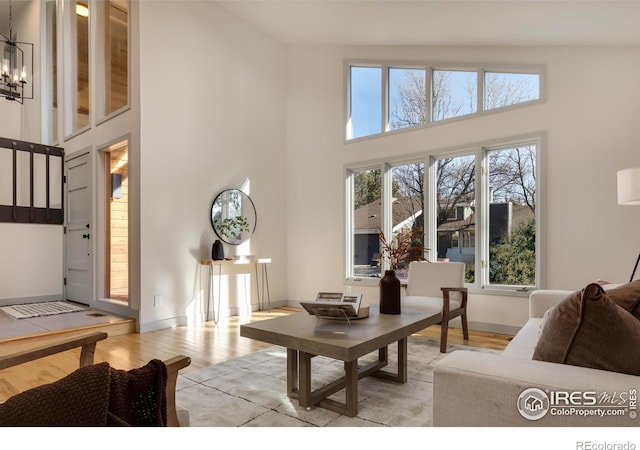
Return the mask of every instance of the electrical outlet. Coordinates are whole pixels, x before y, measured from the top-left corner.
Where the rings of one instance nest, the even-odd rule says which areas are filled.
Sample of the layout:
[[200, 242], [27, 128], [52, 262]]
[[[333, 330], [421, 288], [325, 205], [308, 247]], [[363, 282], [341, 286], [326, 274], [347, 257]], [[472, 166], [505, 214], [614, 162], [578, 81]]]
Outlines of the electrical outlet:
[[158, 307], [162, 306], [163, 300], [162, 296], [158, 295], [155, 295], [154, 298], [154, 307]]

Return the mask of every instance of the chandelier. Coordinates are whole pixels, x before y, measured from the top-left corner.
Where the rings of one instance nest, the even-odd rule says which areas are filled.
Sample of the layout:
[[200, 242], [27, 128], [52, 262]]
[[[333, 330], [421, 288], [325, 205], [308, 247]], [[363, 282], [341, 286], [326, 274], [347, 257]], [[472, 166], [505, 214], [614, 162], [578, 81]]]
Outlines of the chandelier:
[[[0, 55], [0, 95], [11, 101], [17, 101], [22, 104], [25, 98], [29, 99], [33, 99], [32, 90], [30, 95], [25, 97], [25, 87], [28, 83], [28, 71], [25, 59], [25, 50], [27, 53], [27, 60], [30, 54], [30, 63], [31, 71], [33, 68], [33, 44], [24, 42], [17, 41], [17, 34], [13, 32], [12, 13], [12, 2], [9, 0], [9, 27], [8, 36], [0, 32], [0, 44], [2, 53]], [[33, 71], [29, 80], [33, 83]]]

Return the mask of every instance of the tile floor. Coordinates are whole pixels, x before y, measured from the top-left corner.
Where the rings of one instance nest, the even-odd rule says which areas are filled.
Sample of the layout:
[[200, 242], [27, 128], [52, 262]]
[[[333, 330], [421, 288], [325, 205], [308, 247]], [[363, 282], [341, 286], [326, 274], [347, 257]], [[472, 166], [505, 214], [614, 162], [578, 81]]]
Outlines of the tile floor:
[[104, 312], [88, 308], [84, 311], [74, 312], [49, 316], [24, 319], [16, 319], [12, 317], [0, 310], [0, 339], [5, 339], [14, 338], [20, 336], [29, 336], [69, 328], [112, 323], [120, 320], [123, 318]]

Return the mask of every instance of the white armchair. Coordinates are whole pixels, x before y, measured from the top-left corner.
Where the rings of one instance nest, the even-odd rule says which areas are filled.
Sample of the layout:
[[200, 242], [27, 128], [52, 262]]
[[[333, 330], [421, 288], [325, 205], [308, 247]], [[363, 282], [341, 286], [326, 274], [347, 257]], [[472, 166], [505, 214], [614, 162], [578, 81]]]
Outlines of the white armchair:
[[467, 307], [467, 290], [464, 286], [465, 264], [457, 262], [439, 262], [417, 261], [410, 263], [406, 290], [406, 294], [401, 301], [400, 305], [418, 309], [426, 307], [431, 309], [436, 308], [440, 309], [442, 313], [441, 324], [441, 335], [440, 352], [446, 353], [448, 329], [448, 322], [455, 317], [461, 317], [464, 339], [468, 340]]

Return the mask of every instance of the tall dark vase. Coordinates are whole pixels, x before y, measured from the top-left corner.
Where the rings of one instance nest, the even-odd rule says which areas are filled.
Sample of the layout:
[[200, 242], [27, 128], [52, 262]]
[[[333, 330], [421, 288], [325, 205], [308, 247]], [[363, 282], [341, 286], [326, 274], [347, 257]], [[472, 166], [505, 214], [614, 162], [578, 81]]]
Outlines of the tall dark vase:
[[223, 260], [224, 258], [224, 249], [222, 244], [220, 240], [215, 240], [215, 241], [212, 246], [212, 259], [215, 260]]
[[401, 314], [400, 295], [401, 294], [400, 287], [400, 280], [395, 275], [395, 270], [386, 270], [384, 275], [380, 281], [380, 312], [383, 314]]

